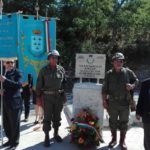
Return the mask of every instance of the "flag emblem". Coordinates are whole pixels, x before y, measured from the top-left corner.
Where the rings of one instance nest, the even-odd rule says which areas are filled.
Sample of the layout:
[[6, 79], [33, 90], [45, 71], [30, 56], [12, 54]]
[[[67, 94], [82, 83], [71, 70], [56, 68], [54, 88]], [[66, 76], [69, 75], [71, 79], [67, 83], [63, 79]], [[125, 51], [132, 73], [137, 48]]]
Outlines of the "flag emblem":
[[44, 37], [40, 36], [34, 35], [36, 36], [31, 36], [31, 53], [36, 56], [42, 55], [44, 52], [43, 38]]

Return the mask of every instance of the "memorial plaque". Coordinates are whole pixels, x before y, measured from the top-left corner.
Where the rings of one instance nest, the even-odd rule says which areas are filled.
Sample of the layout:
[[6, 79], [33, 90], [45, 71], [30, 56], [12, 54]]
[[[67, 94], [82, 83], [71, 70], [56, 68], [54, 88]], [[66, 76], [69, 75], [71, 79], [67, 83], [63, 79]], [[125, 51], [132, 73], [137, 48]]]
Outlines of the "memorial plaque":
[[106, 58], [105, 54], [76, 54], [76, 61], [75, 76], [79, 78], [90, 78], [103, 79], [105, 74], [105, 62]]

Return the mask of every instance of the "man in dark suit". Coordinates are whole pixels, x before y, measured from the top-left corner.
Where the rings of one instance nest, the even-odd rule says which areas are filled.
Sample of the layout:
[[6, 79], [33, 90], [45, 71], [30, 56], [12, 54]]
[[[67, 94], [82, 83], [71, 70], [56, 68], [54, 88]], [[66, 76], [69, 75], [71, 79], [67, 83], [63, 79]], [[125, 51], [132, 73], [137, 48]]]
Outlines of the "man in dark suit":
[[20, 118], [22, 110], [22, 104], [21, 91], [22, 85], [21, 80], [20, 82], [22, 76], [20, 71], [19, 70], [15, 68], [15, 64], [14, 60], [6, 60], [8, 61], [4, 61], [5, 70], [5, 74], [4, 75], [0, 75], [0, 80], [3, 84], [3, 92], [2, 89], [0, 93], [3, 97], [3, 119], [4, 129], [7, 139], [8, 137], [8, 142], [2, 145], [5, 147], [10, 147], [8, 148], [12, 150], [16, 149], [17, 145], [19, 144], [20, 130]]
[[138, 101], [136, 111], [136, 116], [137, 120], [140, 120], [141, 116], [142, 118], [144, 130], [144, 144], [145, 150], [150, 150], [150, 78], [149, 78], [147, 79], [142, 82], [140, 92]]

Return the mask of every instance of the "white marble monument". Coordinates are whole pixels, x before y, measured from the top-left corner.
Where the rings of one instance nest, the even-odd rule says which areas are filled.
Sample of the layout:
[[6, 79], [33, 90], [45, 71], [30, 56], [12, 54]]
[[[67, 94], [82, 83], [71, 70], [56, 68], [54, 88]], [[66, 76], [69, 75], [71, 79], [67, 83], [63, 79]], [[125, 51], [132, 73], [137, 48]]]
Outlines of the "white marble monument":
[[103, 125], [103, 118], [104, 110], [102, 105], [101, 90], [102, 85], [100, 84], [93, 83], [87, 82], [83, 83], [78, 83], [74, 84], [73, 93], [73, 116], [75, 116], [81, 109], [86, 108], [90, 108], [94, 114], [95, 114], [99, 117], [100, 121], [100, 125]]

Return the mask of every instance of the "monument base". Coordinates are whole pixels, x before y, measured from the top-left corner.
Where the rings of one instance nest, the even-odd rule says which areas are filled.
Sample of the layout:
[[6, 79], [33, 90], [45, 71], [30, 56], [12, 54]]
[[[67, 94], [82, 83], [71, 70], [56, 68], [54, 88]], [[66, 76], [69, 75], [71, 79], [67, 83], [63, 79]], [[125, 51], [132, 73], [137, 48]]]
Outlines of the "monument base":
[[73, 93], [73, 117], [77, 114], [83, 109], [85, 108], [89, 108], [92, 112], [93, 113], [98, 117], [100, 121], [99, 120], [101, 127], [103, 124], [103, 116], [104, 110], [102, 105], [101, 90], [102, 85], [100, 84], [93, 83], [87, 82], [83, 83], [78, 83], [74, 84]]

